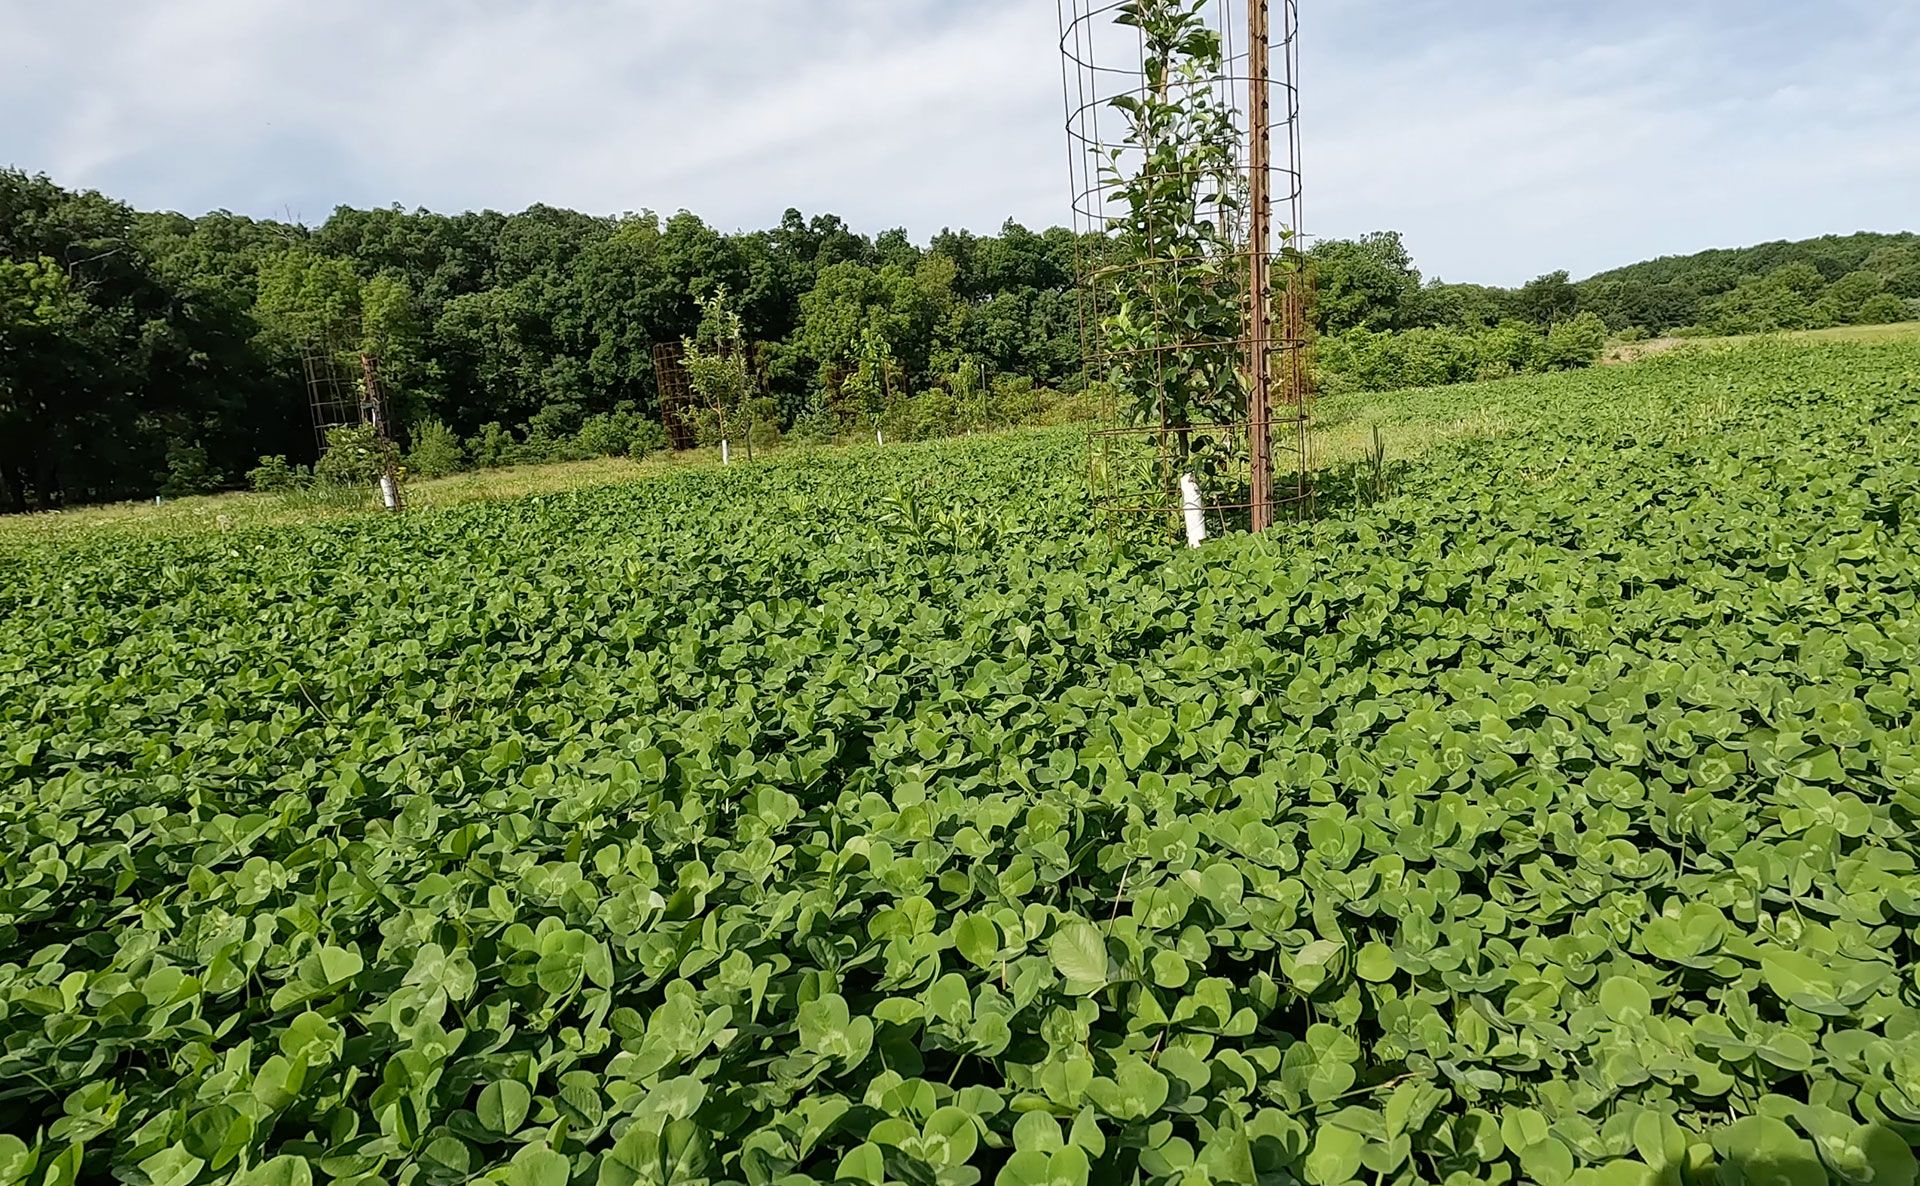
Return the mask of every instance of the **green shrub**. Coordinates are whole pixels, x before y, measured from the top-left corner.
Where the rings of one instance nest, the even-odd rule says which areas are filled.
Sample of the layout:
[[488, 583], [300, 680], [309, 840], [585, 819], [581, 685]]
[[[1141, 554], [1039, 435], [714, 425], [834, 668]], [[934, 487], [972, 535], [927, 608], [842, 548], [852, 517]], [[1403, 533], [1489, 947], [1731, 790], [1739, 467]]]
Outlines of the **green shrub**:
[[380, 440], [371, 424], [334, 427], [327, 432], [327, 448], [314, 466], [314, 478], [318, 484], [336, 486], [367, 486], [378, 482], [385, 470], [390, 444]]
[[1385, 360], [1397, 370], [1399, 387], [1440, 386], [1467, 381], [1474, 377], [1479, 364], [1479, 353], [1473, 335], [1439, 328], [1415, 328], [1396, 334], [1380, 335], [1386, 347]]
[[1032, 423], [1044, 409], [1044, 397], [1033, 379], [1028, 376], [1001, 373], [994, 376], [990, 384], [989, 410], [994, 421], [1005, 425]]
[[1475, 338], [1482, 377], [1499, 377], [1535, 372], [1541, 369], [1546, 342], [1538, 327], [1530, 323], [1514, 319], [1507, 319], [1492, 327], [1482, 331]]
[[598, 455], [590, 452], [581, 445], [577, 436], [570, 435], [562, 437], [533, 437], [526, 441], [518, 450], [515, 464], [542, 464], [586, 460]]
[[625, 453], [634, 441], [634, 436], [627, 426], [606, 413], [596, 413], [587, 418], [580, 428], [580, 436], [573, 438], [583, 451], [592, 457], [616, 457]]
[[625, 403], [611, 412], [587, 416], [575, 437], [579, 450], [588, 456], [601, 457], [624, 455], [630, 453], [634, 432], [640, 420], [631, 403]]
[[1894, 324], [1904, 321], [1913, 315], [1912, 303], [1891, 292], [1883, 292], [1868, 298], [1860, 307], [1854, 319], [1856, 323], [1866, 325]]
[[1598, 361], [1605, 349], [1607, 332], [1604, 321], [1594, 313], [1589, 311], [1555, 325], [1546, 338], [1544, 362], [1549, 369], [1575, 369], [1592, 365]]
[[1872, 271], [1862, 269], [1845, 274], [1831, 284], [1822, 296], [1820, 303], [1833, 323], [1863, 323], [1869, 303], [1885, 293], [1885, 281], [1880, 275]]
[[435, 478], [449, 476], [463, 470], [465, 462], [465, 451], [459, 437], [440, 420], [431, 418], [418, 424], [413, 433], [413, 448], [407, 457], [408, 470], [415, 476], [422, 478]]
[[1608, 338], [1605, 324], [1597, 314], [1587, 312], [1558, 324], [1546, 336], [1532, 323], [1509, 319], [1487, 329], [1420, 328], [1398, 331], [1353, 330], [1321, 338], [1316, 354], [1315, 379], [1322, 393], [1441, 386], [1478, 379], [1494, 379], [1546, 370], [1585, 367], [1599, 360]]
[[755, 449], [770, 448], [778, 444], [782, 438], [778, 407], [771, 398], [759, 397], [747, 402], [744, 412], [747, 421], [745, 434]]
[[717, 448], [722, 440], [719, 415], [711, 409], [699, 408], [688, 408], [684, 418], [690, 428], [695, 445], [699, 447]]
[[282, 493], [302, 488], [311, 480], [311, 474], [304, 467], [290, 464], [285, 455], [263, 455], [257, 466], [247, 472], [246, 477], [251, 489], [257, 492], [270, 493]]
[[1052, 398], [1045, 400], [1043, 409], [1033, 423], [1044, 425], [1062, 425], [1095, 421], [1104, 416], [1111, 405], [1104, 392], [1089, 390], [1075, 393], [1052, 393]]
[[873, 427], [883, 432], [886, 441], [901, 442], [944, 436], [937, 423], [926, 419], [926, 413], [931, 412], [937, 417], [940, 410], [929, 405], [934, 398], [931, 392], [909, 398], [897, 398], [891, 402]]
[[355, 509], [369, 505], [376, 497], [376, 487], [372, 485], [343, 486], [316, 481], [310, 481], [281, 493], [279, 497], [288, 509], [301, 512], [314, 511], [322, 512]]
[[639, 419], [635, 423], [626, 454], [636, 460], [665, 451], [669, 444], [664, 426], [654, 419]]
[[1810, 263], [1795, 262], [1776, 268], [1764, 275], [1748, 277], [1731, 290], [1711, 300], [1705, 310], [1707, 323], [1718, 334], [1753, 334], [1812, 328], [1822, 319], [1831, 324], [1838, 312], [1832, 304], [1822, 307], [1818, 302], [1828, 283], [1822, 273]]
[[1473, 334], [1446, 329], [1424, 328], [1397, 332], [1356, 329], [1322, 339], [1320, 363], [1325, 373], [1345, 377], [1348, 386], [1369, 390], [1388, 390], [1419, 386], [1438, 386], [1476, 378], [1483, 365], [1482, 350]]
[[1809, 329], [1821, 329], [1847, 323], [1850, 319], [1842, 303], [1830, 296], [1824, 296], [1808, 308], [1804, 320], [1794, 328]]
[[497, 421], [490, 421], [483, 425], [475, 436], [467, 442], [467, 452], [476, 466], [485, 468], [500, 467], [514, 464], [520, 446], [506, 427]]
[[[771, 399], [758, 399], [745, 406], [736, 408], [729, 414], [725, 439], [735, 457], [743, 457], [751, 439], [752, 447], [769, 447], [782, 439], [777, 407]], [[722, 441], [719, 413], [709, 408], [691, 408], [686, 415], [697, 446], [717, 449]], [[664, 447], [664, 428], [660, 437]]]
[[[1349, 372], [1342, 370], [1326, 359], [1323, 350], [1315, 359], [1313, 366], [1313, 383], [1315, 394], [1326, 397], [1350, 394], [1363, 390], [1359, 380]], [[1481, 374], [1482, 379], [1502, 377], [1497, 374]]]
[[829, 408], [811, 407], [801, 413], [785, 434], [787, 440], [795, 443], [817, 445], [833, 443], [839, 432], [838, 420]]
[[216, 491], [223, 485], [223, 476], [211, 464], [205, 449], [200, 444], [177, 440], [170, 445], [166, 455], [166, 471], [161, 493], [169, 497], [179, 497]]
[[912, 402], [914, 406], [915, 436], [925, 438], [941, 437], [959, 434], [967, 425], [967, 408], [962, 405], [945, 389], [934, 388], [917, 396]]
[[550, 448], [554, 443], [572, 438], [580, 432], [586, 418], [579, 404], [567, 401], [543, 404], [527, 421], [524, 427], [526, 441], [542, 449]]

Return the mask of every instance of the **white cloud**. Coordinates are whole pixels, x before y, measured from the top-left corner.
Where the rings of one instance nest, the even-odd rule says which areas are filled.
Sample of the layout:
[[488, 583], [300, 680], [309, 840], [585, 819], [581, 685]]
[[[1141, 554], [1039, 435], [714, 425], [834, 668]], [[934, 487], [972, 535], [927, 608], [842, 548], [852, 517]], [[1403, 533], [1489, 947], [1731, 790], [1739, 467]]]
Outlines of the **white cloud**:
[[[538, 201], [599, 212], [689, 207], [722, 227], [770, 225], [788, 205], [835, 212], [869, 232], [900, 223], [922, 237], [947, 224], [990, 230], [1009, 214], [1035, 226], [1065, 221], [1067, 186], [1054, 6], [1043, 0], [408, 0], [169, 0], [93, 0], [89, 4], [0, 0], [0, 36], [18, 67], [0, 79], [0, 159], [153, 207], [324, 217], [335, 203], [517, 208]], [[1305, 0], [1307, 229], [1325, 235], [1399, 228], [1430, 275], [1509, 282], [1561, 265], [1583, 273], [1652, 254], [1833, 231], [1911, 226], [1920, 183], [1920, 99], [1907, 74], [1920, 51], [1920, 5], [1832, 0], [1816, 19], [1780, 0], [1621, 1], [1603, 11], [1510, 0]]]

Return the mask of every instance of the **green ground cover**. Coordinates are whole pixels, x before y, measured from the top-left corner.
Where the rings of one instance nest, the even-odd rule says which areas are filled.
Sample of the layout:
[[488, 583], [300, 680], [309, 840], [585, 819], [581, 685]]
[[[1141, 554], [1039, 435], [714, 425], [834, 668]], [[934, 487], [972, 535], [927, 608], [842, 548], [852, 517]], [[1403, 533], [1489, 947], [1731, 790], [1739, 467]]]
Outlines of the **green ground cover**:
[[1920, 343], [1687, 350], [1631, 366], [1331, 404], [1328, 433], [1385, 432], [1405, 460], [1379, 500], [1334, 462], [1321, 519], [1190, 551], [1115, 542], [1087, 530], [1080, 441], [1063, 431], [787, 458], [386, 517], [191, 531], [8, 533], [0, 556], [0, 1185], [382, 1184], [909, 1183], [1912, 1182], [1920, 1121], [1920, 785], [1913, 671], [1920, 665]]

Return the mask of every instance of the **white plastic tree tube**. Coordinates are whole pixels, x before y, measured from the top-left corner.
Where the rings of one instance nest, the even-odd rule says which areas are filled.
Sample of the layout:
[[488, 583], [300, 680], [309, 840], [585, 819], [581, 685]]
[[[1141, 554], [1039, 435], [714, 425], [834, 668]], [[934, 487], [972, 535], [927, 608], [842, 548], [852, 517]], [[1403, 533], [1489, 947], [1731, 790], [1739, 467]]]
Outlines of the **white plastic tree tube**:
[[399, 507], [399, 495], [396, 477], [391, 474], [383, 474], [380, 479], [380, 488], [384, 507], [390, 511], [397, 511]]
[[876, 429], [876, 444], [884, 446], [884, 438], [882, 430]]
[[729, 443], [726, 439], [722, 439], [721, 444], [721, 455], [723, 466], [730, 464], [730, 452]]
[[1179, 481], [1182, 505], [1189, 547], [1199, 547], [1207, 537], [1203, 503], [1196, 478], [1192, 473], [1183, 473]]

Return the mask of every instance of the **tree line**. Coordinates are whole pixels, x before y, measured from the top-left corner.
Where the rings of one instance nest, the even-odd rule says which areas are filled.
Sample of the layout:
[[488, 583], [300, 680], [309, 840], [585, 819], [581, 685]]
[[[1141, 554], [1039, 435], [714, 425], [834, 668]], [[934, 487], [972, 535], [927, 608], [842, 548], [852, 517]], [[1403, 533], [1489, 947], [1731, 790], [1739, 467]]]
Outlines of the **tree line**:
[[1430, 385], [1590, 364], [1610, 339], [1762, 333], [1850, 324], [1882, 324], [1920, 317], [1920, 235], [1860, 233], [1662, 258], [1572, 281], [1567, 271], [1554, 271], [1513, 289], [1423, 279], [1398, 234], [1385, 232], [1320, 244], [1312, 250], [1319, 368], [1323, 386], [1375, 389]]
[[[147, 211], [16, 170], [0, 170], [0, 507], [16, 510], [236, 485], [267, 456], [312, 461], [315, 451], [302, 368], [303, 346], [323, 330], [351, 327], [349, 347], [374, 356], [411, 449], [426, 441], [443, 468], [647, 448], [660, 418], [651, 347], [695, 335], [707, 301], [722, 293], [739, 322], [762, 430], [828, 436], [866, 420], [886, 421], [896, 436], [929, 435], [980, 422], [1028, 419], [1081, 389], [1075, 253], [1101, 249], [1060, 227], [1036, 232], [1009, 221], [996, 236], [945, 230], [922, 247], [901, 230], [862, 235], [833, 215], [789, 211], [773, 229], [725, 233], [690, 213], [593, 216], [541, 205], [515, 214], [341, 208], [317, 227], [219, 212], [196, 217]], [[1600, 333], [1661, 333], [1688, 324], [1764, 328], [1902, 315], [1920, 291], [1920, 252], [1912, 236], [1857, 236], [1754, 255], [1654, 262], [1573, 285], [1562, 272], [1513, 290], [1423, 281], [1397, 235], [1385, 233], [1313, 247], [1314, 305], [1326, 381], [1387, 387], [1572, 363]], [[1440, 368], [1428, 358], [1444, 340], [1459, 358]]]
[[316, 228], [216, 211], [202, 217], [140, 212], [95, 192], [66, 190], [43, 176], [0, 171], [0, 502], [15, 509], [149, 494], [175, 476], [202, 486], [234, 481], [265, 454], [310, 460], [314, 452], [302, 366], [303, 345], [322, 327], [352, 326], [356, 346], [375, 356], [397, 420], [410, 428], [428, 420], [499, 458], [526, 459], [526, 443], [574, 436], [594, 416], [658, 420], [651, 346], [693, 334], [702, 315], [697, 299], [725, 289], [737, 305], [758, 382], [785, 424], [837, 404], [874, 340], [884, 344], [887, 389], [904, 394], [948, 386], [957, 372], [999, 377], [1003, 393], [1072, 386], [1079, 370], [1072, 233], [1059, 229], [1036, 233], [1010, 222], [995, 236], [946, 231], [923, 249], [898, 230], [866, 237], [833, 216], [789, 213], [771, 230], [725, 234], [691, 214], [596, 217], [540, 205], [516, 214], [341, 209]]

